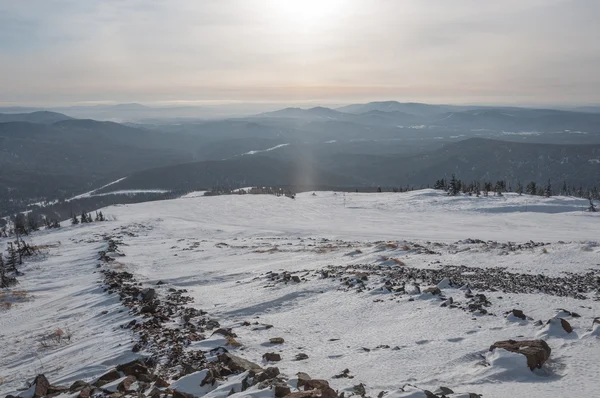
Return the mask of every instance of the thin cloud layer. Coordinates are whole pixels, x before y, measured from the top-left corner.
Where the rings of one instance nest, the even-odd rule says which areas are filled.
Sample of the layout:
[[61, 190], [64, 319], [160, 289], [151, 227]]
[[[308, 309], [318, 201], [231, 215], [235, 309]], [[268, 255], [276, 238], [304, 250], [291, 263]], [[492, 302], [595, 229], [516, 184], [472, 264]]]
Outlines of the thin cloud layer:
[[357, 100], [390, 99], [438, 102], [537, 103], [600, 103], [600, 29], [600, 2], [593, 0], [509, 0], [498, 2], [471, 0], [400, 0], [233, 0], [117, 1], [35, 0], [24, 2], [0, 0], [0, 103], [63, 103], [85, 101], [136, 101], [237, 100], [282, 101], [314, 100], [348, 102]]

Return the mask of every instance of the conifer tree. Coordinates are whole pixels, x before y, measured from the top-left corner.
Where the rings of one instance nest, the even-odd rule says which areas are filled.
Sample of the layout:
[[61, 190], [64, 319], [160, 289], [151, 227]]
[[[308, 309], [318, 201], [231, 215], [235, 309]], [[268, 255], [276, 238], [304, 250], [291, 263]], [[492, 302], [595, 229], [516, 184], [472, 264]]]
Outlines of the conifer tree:
[[79, 224], [79, 221], [76, 215], [74, 213], [71, 219], [71, 223], [72, 225], [76, 225]]
[[453, 173], [450, 181], [448, 185], [448, 195], [454, 196], [458, 194], [460, 191], [459, 183], [458, 183], [454, 174]]
[[590, 204], [588, 208], [588, 211], [592, 212], [596, 212], [597, 211], [596, 206], [595, 206], [591, 197], [589, 197], [589, 202]]
[[517, 192], [519, 196], [521, 196], [523, 192], [523, 187], [521, 183], [519, 182], [517, 183], [516, 194]]
[[550, 180], [549, 179], [546, 188], [544, 192], [544, 195], [548, 198], [552, 196], [552, 188]]
[[533, 181], [532, 181], [527, 185], [526, 189], [526, 193], [530, 195], [536, 195], [537, 193], [537, 184]]

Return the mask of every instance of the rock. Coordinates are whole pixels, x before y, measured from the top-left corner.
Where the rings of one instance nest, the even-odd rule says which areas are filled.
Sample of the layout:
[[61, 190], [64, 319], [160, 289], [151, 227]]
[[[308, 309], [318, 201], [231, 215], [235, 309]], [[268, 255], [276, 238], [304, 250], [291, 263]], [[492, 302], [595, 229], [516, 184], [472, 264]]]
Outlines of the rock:
[[303, 360], [304, 360], [308, 359], [308, 355], [304, 353], [300, 353], [296, 355], [294, 360], [298, 361]]
[[135, 360], [128, 363], [117, 366], [116, 370], [123, 373], [126, 376], [135, 376], [137, 379], [141, 375], [149, 375], [149, 370], [144, 363], [140, 360]]
[[130, 391], [131, 391], [131, 387], [137, 380], [135, 376], [127, 376], [124, 380], [119, 383], [117, 387], [117, 391], [124, 393]]
[[285, 396], [284, 398], [319, 398], [320, 396], [320, 391], [316, 391], [312, 390], [310, 391], [304, 391], [294, 392]]
[[596, 317], [596, 319], [595, 317], [592, 323], [592, 327], [593, 326], [596, 324], [600, 324], [600, 317]]
[[266, 353], [263, 355], [263, 359], [269, 362], [276, 362], [281, 361], [281, 357], [280, 354], [274, 353]]
[[143, 291], [141, 297], [142, 302], [148, 303], [153, 301], [156, 296], [156, 293], [155, 289], [150, 288]]
[[222, 336], [234, 338], [238, 336], [230, 330], [232, 329], [229, 329], [219, 328], [212, 333], [212, 335], [217, 334], [224, 335]]
[[295, 275], [291, 277], [292, 281], [297, 282], [295, 283], [300, 283], [301, 281], [299, 277], [300, 276]]
[[307, 381], [311, 380], [311, 377], [307, 374], [303, 372], [298, 372], [297, 375], [298, 379], [297, 386], [298, 389], [305, 384], [306, 384]]
[[106, 384], [119, 379], [121, 376], [119, 372], [115, 369], [113, 369], [103, 375], [93, 383], [93, 386], [98, 387], [100, 387]]
[[282, 344], [284, 343], [284, 339], [280, 337], [276, 337], [274, 338], [270, 338], [269, 341], [272, 344]]
[[511, 312], [513, 316], [514, 316], [523, 320], [526, 320], [527, 318], [523, 312], [522, 310], [517, 309], [513, 309]]
[[434, 392], [434, 394], [439, 395], [447, 395], [454, 394], [454, 391], [449, 388], [441, 386]]
[[430, 287], [423, 290], [422, 289], [422, 293], [429, 293], [435, 295], [441, 295], [441, 289], [436, 286], [434, 287]]
[[263, 371], [263, 372], [256, 375], [256, 378], [258, 382], [262, 382], [266, 380], [272, 379], [276, 377], [280, 374], [279, 368], [275, 367], [268, 367], [268, 368]]
[[155, 386], [160, 388], [164, 388], [169, 387], [170, 384], [162, 378], [160, 377], [158, 377], [154, 383]]
[[92, 388], [90, 385], [87, 386], [80, 390], [78, 397], [79, 398], [89, 398], [91, 394]]
[[33, 385], [35, 385], [34, 395], [33, 396], [34, 398], [46, 396], [48, 394], [48, 390], [50, 386], [50, 384], [46, 377], [42, 374], [39, 374], [34, 380]]
[[194, 395], [179, 391], [175, 390], [173, 392], [173, 398], [195, 398]]
[[573, 331], [573, 330], [569, 322], [562, 318], [560, 318], [562, 328], [568, 333], [572, 333]]
[[87, 386], [90, 384], [82, 380], [77, 380], [79, 381], [75, 381], [69, 388], [70, 393], [71, 392], [75, 392], [80, 391]]
[[291, 394], [291, 390], [289, 386], [280, 384], [279, 384], [275, 386], [275, 397], [280, 398], [287, 396]]
[[218, 360], [232, 371], [237, 372], [251, 371], [259, 372], [263, 370], [260, 366], [254, 363], [239, 357], [233, 355], [229, 353], [225, 353], [218, 356]]
[[136, 352], [136, 353], [140, 351], [142, 347], [140, 343], [136, 343], [132, 348], [132, 352]]
[[338, 398], [337, 392], [330, 387], [328, 382], [324, 380], [313, 379], [311, 380], [307, 380], [304, 386], [304, 391], [312, 390], [316, 390], [320, 391], [320, 398]]
[[148, 314], [148, 313], [152, 314], [156, 312], [156, 306], [152, 305], [145, 305], [140, 309], [140, 313], [144, 314]]
[[551, 353], [551, 349], [544, 340], [528, 340], [522, 341], [509, 340], [505, 341], [500, 341], [495, 343], [490, 347], [489, 351], [492, 351], [497, 348], [501, 348], [511, 352], [522, 354], [527, 358], [528, 367], [532, 370], [539, 368], [547, 361]]
[[50, 395], [56, 395], [61, 394], [65, 392], [69, 391], [69, 388], [64, 386], [55, 386], [51, 385], [48, 387], [47, 394]]

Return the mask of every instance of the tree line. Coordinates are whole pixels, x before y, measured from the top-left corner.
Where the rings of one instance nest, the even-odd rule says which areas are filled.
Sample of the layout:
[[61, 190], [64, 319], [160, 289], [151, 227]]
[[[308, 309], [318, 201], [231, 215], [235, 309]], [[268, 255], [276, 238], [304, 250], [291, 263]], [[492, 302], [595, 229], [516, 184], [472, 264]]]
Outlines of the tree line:
[[457, 178], [453, 173], [450, 179], [443, 178], [436, 181], [432, 188], [446, 191], [449, 195], [454, 196], [461, 193], [470, 195], [483, 196], [488, 197], [491, 191], [495, 196], [501, 196], [507, 192], [513, 192], [520, 195], [524, 194], [542, 196], [548, 198], [557, 194], [564, 196], [572, 196], [584, 199], [588, 199], [590, 204], [588, 210], [594, 212], [597, 210], [593, 200], [600, 200], [600, 193], [597, 187], [585, 189], [583, 187], [575, 188], [574, 186], [569, 187], [565, 181], [560, 189], [555, 189], [549, 179], [546, 184], [539, 184], [535, 181], [531, 181], [524, 187], [519, 181], [513, 189], [512, 185], [503, 180], [491, 181], [479, 181], [465, 182]]

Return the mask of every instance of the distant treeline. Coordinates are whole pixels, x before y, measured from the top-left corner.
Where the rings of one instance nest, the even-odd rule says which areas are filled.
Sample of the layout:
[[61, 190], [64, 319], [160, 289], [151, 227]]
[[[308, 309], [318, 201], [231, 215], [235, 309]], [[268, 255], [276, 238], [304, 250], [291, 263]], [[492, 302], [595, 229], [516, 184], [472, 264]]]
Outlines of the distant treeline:
[[26, 230], [20, 232], [25, 235], [28, 231], [37, 230], [40, 226], [53, 227], [57, 227], [59, 222], [73, 218], [74, 215], [88, 214], [102, 208], [117, 204], [128, 204], [152, 201], [172, 199], [180, 197], [189, 192], [185, 191], [174, 191], [165, 193], [154, 193], [118, 194], [86, 197], [67, 201], [61, 201], [44, 206], [29, 206], [27, 212], [20, 212], [8, 217], [8, 219], [0, 219], [0, 236], [7, 235], [15, 228], [15, 225], [22, 225]]
[[520, 195], [525, 194], [549, 197], [555, 195], [572, 196], [585, 199], [600, 200], [600, 190], [595, 186], [589, 188], [570, 186], [564, 182], [556, 188], [549, 179], [545, 184], [541, 184], [535, 181], [530, 181], [524, 187], [520, 181], [513, 185], [503, 180], [491, 181], [477, 181], [465, 182], [458, 178], [453, 174], [450, 179], [443, 178], [436, 181], [433, 188], [446, 191], [450, 195], [456, 195], [460, 193], [488, 196], [490, 192], [496, 195], [501, 195], [506, 192], [514, 192]]

